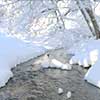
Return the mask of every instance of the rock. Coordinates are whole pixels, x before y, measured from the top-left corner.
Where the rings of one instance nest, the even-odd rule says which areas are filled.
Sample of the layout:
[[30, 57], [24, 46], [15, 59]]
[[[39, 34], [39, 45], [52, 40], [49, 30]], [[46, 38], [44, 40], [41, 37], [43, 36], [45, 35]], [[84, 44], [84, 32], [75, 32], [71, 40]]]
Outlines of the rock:
[[37, 99], [33, 96], [29, 96], [31, 97], [27, 97], [27, 100], [35, 100]]
[[[9, 97], [4, 100], [20, 100], [18, 98], [14, 97], [15, 98], [11, 97], [13, 98]], [[0, 98], [0, 100], [1, 100], [1, 99]], [[3, 99], [2, 98], [2, 100], [3, 100]]]
[[72, 94], [71, 91], [68, 91], [67, 94], [67, 99], [71, 98]]
[[64, 92], [62, 88], [58, 88], [58, 94], [60, 95], [64, 93], [62, 92]]

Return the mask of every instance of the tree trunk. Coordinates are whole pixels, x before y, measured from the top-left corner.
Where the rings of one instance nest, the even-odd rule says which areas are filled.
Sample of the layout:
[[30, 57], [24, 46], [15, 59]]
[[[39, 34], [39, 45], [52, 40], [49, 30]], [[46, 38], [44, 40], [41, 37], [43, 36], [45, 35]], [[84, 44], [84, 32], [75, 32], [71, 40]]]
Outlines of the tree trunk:
[[100, 31], [99, 26], [97, 22], [93, 12], [92, 9], [86, 9], [86, 11], [87, 11], [89, 15], [94, 29], [96, 36], [97, 39], [100, 38]]
[[[89, 28], [93, 35], [97, 37], [95, 38], [98, 39], [100, 38], [100, 31], [99, 26], [94, 15], [90, 2], [90, 0], [86, 1], [88, 0], [80, 1], [82, 0], [76, 0], [76, 2], [81, 12], [85, 19], [85, 21], [86, 21]], [[92, 25], [91, 26], [91, 24], [92, 24]]]

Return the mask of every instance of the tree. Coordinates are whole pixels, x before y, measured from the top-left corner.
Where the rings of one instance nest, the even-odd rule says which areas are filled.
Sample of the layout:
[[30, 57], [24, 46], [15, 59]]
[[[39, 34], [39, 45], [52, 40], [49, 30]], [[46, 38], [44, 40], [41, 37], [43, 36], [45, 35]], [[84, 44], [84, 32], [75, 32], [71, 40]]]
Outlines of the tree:
[[[100, 29], [96, 19], [91, 5], [91, 1], [89, 0], [82, 0], [84, 1], [80, 0], [76, 0], [76, 2], [80, 10], [84, 17], [86, 22], [87, 22], [89, 29], [91, 30], [92, 34], [96, 36], [96, 39], [99, 39], [100, 37]], [[91, 24], [92, 24], [92, 25], [91, 26]]]
[[[26, 33], [31, 36], [30, 34], [36, 33], [37, 34], [42, 32], [43, 33], [47, 33], [48, 30], [56, 30], [56, 28], [61, 28], [63, 31], [65, 28], [65, 19], [63, 18], [67, 17], [68, 14], [73, 12], [76, 10], [74, 9], [73, 11], [72, 7], [73, 9], [76, 5], [72, 6], [71, 8], [66, 6], [67, 8], [66, 12], [63, 15], [58, 6], [59, 1], [60, 2], [63, 2], [67, 5], [69, 1], [70, 2], [69, 5], [76, 1], [77, 5], [78, 6], [81, 12], [84, 17], [85, 21], [86, 21], [89, 28], [93, 35], [96, 36], [97, 39], [100, 38], [100, 31], [99, 26], [96, 20], [92, 6], [90, 0], [9, 0], [5, 0], [4, 3], [5, 4], [0, 5], [0, 9], [1, 7], [3, 8], [0, 12], [0, 16], [2, 16], [3, 15], [7, 18], [8, 24], [8, 29], [11, 30], [7, 33], [13, 33], [15, 34], [13, 30], [17, 30], [19, 34], [20, 33], [22, 33], [19, 31], [24, 31], [24, 33]], [[56, 20], [56, 21], [53, 20], [57, 19]], [[64, 2], [68, 2], [66, 3]], [[6, 11], [2, 11], [4, 10]], [[5, 12], [5, 16], [4, 13]], [[9, 25], [10, 23], [10, 27]], [[77, 8], [76, 9], [77, 11]]]

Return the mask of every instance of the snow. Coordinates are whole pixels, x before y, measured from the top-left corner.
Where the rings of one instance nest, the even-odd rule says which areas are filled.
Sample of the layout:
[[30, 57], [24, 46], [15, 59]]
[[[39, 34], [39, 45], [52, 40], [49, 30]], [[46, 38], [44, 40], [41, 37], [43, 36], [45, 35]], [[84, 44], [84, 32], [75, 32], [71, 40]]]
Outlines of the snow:
[[74, 55], [75, 54], [72, 58], [71, 57], [70, 64], [77, 64], [81, 65], [85, 67], [89, 67], [87, 66], [95, 64], [98, 59], [100, 56], [99, 52], [100, 50], [100, 45], [99, 47], [100, 41], [100, 40], [91, 39], [86, 42], [81, 43], [79, 46], [79, 48], [77, 47], [78, 48], [73, 51], [75, 51]]
[[87, 42], [83, 42], [83, 44], [81, 41], [80, 47], [77, 47], [77, 50], [73, 49], [75, 51], [74, 55], [75, 54], [71, 59], [69, 63], [72, 64], [78, 64], [84, 67], [90, 67], [88, 66], [92, 65], [91, 67], [86, 74], [84, 78], [86, 80], [90, 83], [100, 88], [100, 76], [99, 78], [100, 70], [100, 39], [98, 40], [93, 39], [89, 39]]
[[67, 70], [71, 70], [72, 68], [72, 66], [68, 64], [69, 63], [64, 64], [61, 62], [55, 59], [52, 59], [51, 62], [51, 67], [59, 68], [62, 69]]
[[84, 79], [88, 81], [86, 82], [88, 82], [100, 88], [100, 61], [98, 60], [88, 71], [85, 76]]
[[56, 59], [49, 59], [47, 56], [46, 59], [44, 61], [43, 60], [41, 64], [43, 68], [56, 68], [66, 70], [71, 70], [72, 68], [72, 66], [70, 64], [66, 63], [65, 64], [60, 61]]
[[73, 92], [69, 91], [67, 93], [67, 99], [70, 99], [72, 97], [72, 93]]
[[58, 88], [58, 93], [59, 95], [63, 94], [64, 90], [62, 88]]
[[[87, 26], [87, 25], [80, 11], [73, 11], [67, 15], [68, 16], [64, 19], [65, 25], [66, 30], [59, 30], [57, 25], [55, 25], [57, 21], [58, 20], [53, 19], [49, 22], [47, 19], [49, 12], [54, 18], [55, 16], [51, 12], [53, 11], [52, 10], [42, 14], [40, 13], [48, 9], [54, 9], [55, 11], [55, 6], [51, 1], [43, 0], [43, 4], [40, 0], [35, 1], [37, 2], [31, 2], [35, 4], [30, 9], [30, 4], [29, 6], [25, 6], [27, 2], [22, 2], [24, 3], [18, 2], [17, 5], [13, 8], [9, 5], [7, 8], [7, 15], [4, 13], [6, 17], [2, 16], [1, 20], [0, 29], [1, 32], [7, 32], [12, 35], [17, 37], [17, 38], [11, 37], [10, 35], [10, 37], [3, 35], [0, 36], [0, 49], [1, 47], [0, 54], [0, 77], [0, 86], [3, 86], [7, 82], [9, 78], [13, 76], [11, 69], [12, 68], [18, 64], [19, 64], [30, 59], [42, 54], [48, 49], [48, 50], [63, 47], [67, 49], [67, 50], [72, 47], [75, 48], [71, 51], [75, 54], [70, 61], [70, 63], [70, 64], [63, 64], [63, 63], [53, 58], [51, 62], [52, 64], [51, 68], [52, 67], [53, 67], [70, 70], [72, 67], [69, 65], [72, 64], [78, 64], [85, 67], [89, 67], [91, 65], [95, 66], [98, 61], [100, 54], [99, 55], [100, 48], [98, 45], [100, 44], [100, 40], [91, 39], [89, 40], [84, 40], [88, 37], [91, 36], [91, 33]], [[73, 1], [68, 3], [66, 0], [63, 2], [59, 1], [58, 6], [60, 11], [62, 15], [64, 15], [66, 10], [65, 7], [69, 8], [73, 10], [77, 9], [77, 5]], [[46, 68], [50, 67], [50, 63], [48, 59], [45, 59], [43, 63], [42, 61], [42, 66]], [[35, 34], [33, 35], [34, 32], [39, 31], [37, 30], [42, 31], [42, 35], [35, 36]], [[98, 12], [100, 8], [100, 4], [95, 10], [96, 15], [100, 15]], [[30, 28], [30, 21], [34, 22], [33, 27], [31, 26]], [[15, 9], [18, 8], [20, 13], [15, 12], [14, 9]], [[38, 19], [41, 20], [37, 22], [31, 18], [35, 18], [36, 16], [36, 20]], [[45, 22], [48, 26], [48, 24], [53, 23], [46, 28], [45, 25]], [[15, 13], [15, 18], [13, 15], [10, 19], [10, 15], [12, 14]], [[24, 9], [19, 9], [23, 5], [25, 5]], [[88, 0], [85, 4], [85, 6], [88, 6]], [[2, 3], [0, 0], [0, 4], [5, 4], [2, 0]], [[6, 10], [1, 9], [1, 11], [6, 12]], [[78, 41], [79, 42], [78, 47], [76, 49]], [[40, 30], [43, 28], [45, 31]], [[27, 16], [29, 12], [30, 12], [29, 16]], [[40, 5], [37, 7], [38, 3]], [[63, 9], [60, 8], [64, 7]], [[25, 40], [26, 38], [26, 41], [22, 41]], [[27, 42], [30, 41], [31, 43]], [[88, 79], [88, 78], [89, 77], [85, 78]], [[9, 24], [10, 21], [10, 26]], [[44, 23], [43, 25], [41, 24]], [[3, 76], [4, 78], [1, 77]]]
[[24, 62], [29, 60], [42, 54], [46, 52], [46, 49], [44, 47], [36, 45], [36, 44], [25, 42], [27, 41], [23, 41], [14, 37], [9, 36], [5, 35], [0, 35], [0, 87], [5, 85], [5, 84], [8, 80], [9, 78], [13, 76], [12, 71], [11, 73], [11, 68], [15, 67], [16, 65]]

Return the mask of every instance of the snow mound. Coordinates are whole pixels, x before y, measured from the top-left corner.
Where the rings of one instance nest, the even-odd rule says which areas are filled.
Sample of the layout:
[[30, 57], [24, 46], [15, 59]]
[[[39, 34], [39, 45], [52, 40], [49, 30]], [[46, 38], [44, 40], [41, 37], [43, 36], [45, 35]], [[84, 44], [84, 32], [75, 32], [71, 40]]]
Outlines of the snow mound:
[[100, 40], [97, 40], [92, 39], [88, 40], [88, 41], [84, 43], [84, 42], [80, 44], [78, 48], [76, 49], [78, 50], [75, 50], [74, 55], [71, 59], [70, 62], [70, 64], [78, 64], [85, 67], [89, 67], [89, 65], [94, 65], [96, 62], [100, 57], [100, 52], [99, 54], [100, 50], [100, 45], [99, 47], [100, 43]]
[[93, 65], [91, 67], [86, 74], [84, 78], [88, 82], [100, 88], [100, 75], [99, 77], [100, 73], [100, 40], [96, 40], [93, 39], [89, 40], [85, 43], [82, 44], [82, 42], [79, 48], [78, 46], [78, 48], [75, 52], [74, 54], [76, 54], [71, 58], [70, 63], [71, 64], [78, 64], [84, 67], [89, 67], [89, 65]]
[[0, 35], [0, 87], [5, 85], [5, 84], [8, 80], [9, 78], [13, 76], [12, 71], [11, 73], [11, 68], [15, 67], [16, 65], [24, 62], [29, 60], [42, 54], [46, 52], [46, 49], [45, 48], [41, 46], [37, 46], [36, 44], [30, 43], [24, 41], [20, 41], [22, 40], [9, 36], [5, 35]]
[[87, 79], [87, 82], [91, 83], [96, 86], [100, 88], [100, 75], [99, 77], [100, 73], [100, 61], [97, 61], [89, 70], [86, 74], [84, 78], [86, 81]]
[[71, 70], [72, 68], [72, 66], [70, 64], [66, 63], [65, 64], [60, 61], [59, 61], [56, 59], [49, 59], [46, 55], [44, 60], [42, 60], [41, 66], [44, 68], [56, 68], [66, 70]]

